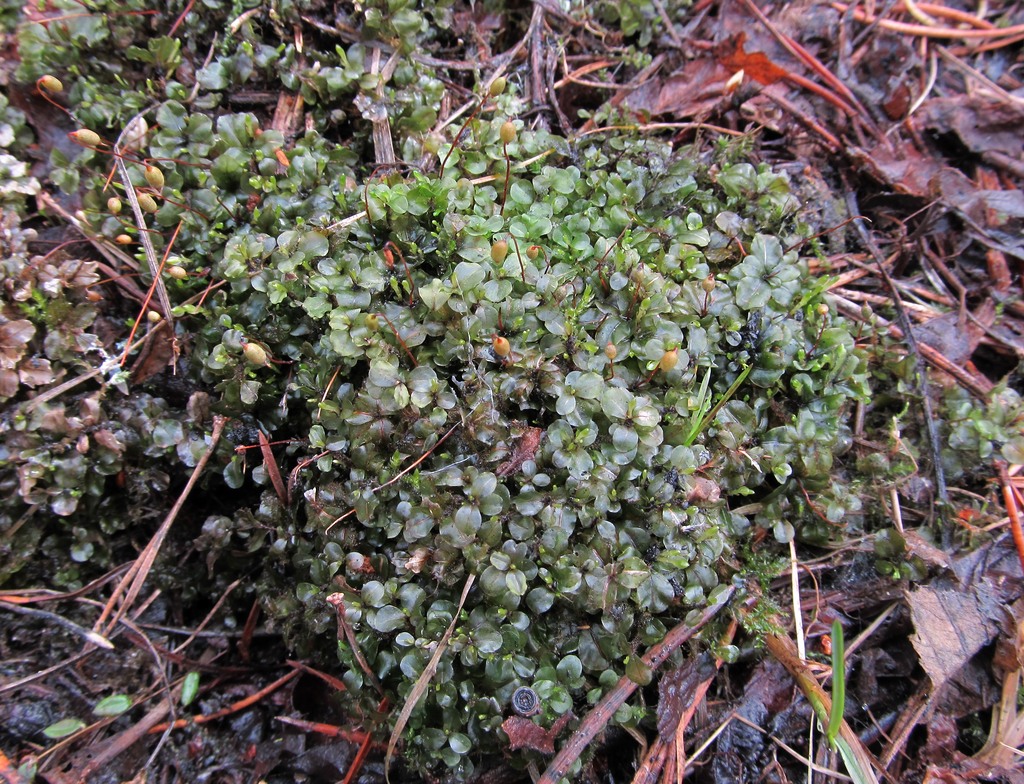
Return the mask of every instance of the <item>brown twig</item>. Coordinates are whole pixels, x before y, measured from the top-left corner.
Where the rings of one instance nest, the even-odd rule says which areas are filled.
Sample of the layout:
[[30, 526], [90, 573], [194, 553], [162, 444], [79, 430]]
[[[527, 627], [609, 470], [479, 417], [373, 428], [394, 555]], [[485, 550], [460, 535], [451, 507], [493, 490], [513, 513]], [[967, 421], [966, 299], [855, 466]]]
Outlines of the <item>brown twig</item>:
[[[363, 740], [358, 751], [353, 759], [344, 779], [342, 784], [352, 784], [361, 769], [364, 762], [374, 744], [371, 736], [368, 734]], [[388, 708], [388, 700], [385, 696], [380, 702], [377, 709], [378, 713], [383, 713]]]
[[[167, 298], [166, 289], [162, 280], [162, 274], [171, 250], [183, 223], [180, 220], [154, 273], [154, 279], [141, 304], [139, 313], [131, 329], [127, 340], [125, 351], [121, 359], [122, 367], [127, 360], [131, 343], [140, 325], [145, 321], [151, 300], [155, 292], [163, 292], [162, 302]], [[165, 307], [164, 317], [167, 321], [170, 332], [170, 339], [174, 341], [173, 322], [170, 318], [171, 314], [169, 300]]]
[[454, 425], [427, 451], [408, 466], [386, 482], [372, 489], [371, 492], [375, 493], [391, 485], [413, 470], [432, 454], [434, 450], [450, 437], [455, 430], [462, 424], [459, 422]]
[[140, 238], [154, 283], [156, 294], [163, 316], [171, 325], [171, 338], [174, 339], [172, 307], [160, 273], [162, 265], [158, 264], [155, 250], [147, 229], [145, 214], [141, 207], [124, 158], [121, 145], [126, 142], [126, 136], [130, 130], [136, 127], [136, 121], [143, 116], [139, 114], [125, 126], [125, 130], [114, 144], [113, 149], [116, 168], [120, 173], [125, 192], [140, 232]]
[[255, 598], [252, 603], [238, 643], [238, 649], [241, 659], [245, 662], [250, 662], [250, 657], [251, 645], [258, 621], [260, 613], [260, 603], [258, 598]]
[[[334, 738], [340, 738], [351, 743], [362, 743], [371, 737], [368, 733], [356, 730], [349, 730], [325, 723], [313, 722], [286, 716], [277, 716], [275, 720], [289, 725], [297, 727], [305, 732], [314, 732]], [[373, 743], [374, 748], [382, 748], [383, 744]]]
[[83, 627], [56, 613], [44, 610], [24, 606], [20, 604], [0, 599], [0, 608], [18, 614], [32, 616], [55, 624], [97, 646], [111, 651], [115, 647], [106, 637]]
[[[924, 416], [924, 424], [932, 459], [932, 470], [935, 478], [936, 492], [940, 503], [936, 510], [940, 521], [943, 547], [948, 551], [952, 546], [952, 530], [946, 513], [949, 501], [936, 418], [933, 413], [926, 375], [923, 371], [921, 360], [923, 352], [913, 332], [911, 323], [895, 285], [886, 268], [887, 262], [866, 228], [864, 219], [859, 219], [854, 225], [864, 245], [874, 259], [879, 274], [891, 295], [908, 350], [917, 362], [919, 370], [916, 374], [916, 385]], [[853, 190], [848, 190], [845, 196], [850, 215], [861, 215]]]
[[671, 744], [659, 735], [651, 744], [636, 771], [632, 780], [632, 784], [656, 784], [662, 771], [667, 772], [663, 779], [667, 783], [675, 778], [669, 774], [673, 771], [666, 770], [666, 763], [671, 761], [672, 757], [670, 754]]
[[418, 363], [408, 346], [402, 338], [397, 329], [388, 316], [383, 311], [378, 314], [383, 317], [388, 324], [397, 340], [411, 361], [414, 367], [418, 367]]
[[[536, 784], [558, 784], [568, 773], [571, 767], [583, 751], [606, 726], [613, 715], [638, 688], [638, 684], [624, 676], [587, 715], [581, 724], [546, 769]], [[697, 623], [693, 624], [684, 621], [672, 629], [661, 642], [651, 648], [642, 658], [651, 670], [655, 670], [679, 647], [699, 631], [727, 605], [735, 590], [730, 585], [719, 598], [717, 603], [706, 608]]]
[[[827, 725], [832, 709], [831, 700], [816, 679], [812, 670], [798, 655], [795, 644], [790, 638], [770, 634], [765, 636], [765, 645], [774, 658], [790, 673], [813, 708], [820, 722]], [[839, 736], [847, 743], [856, 759], [862, 774], [872, 776], [872, 780], [878, 781], [873, 772], [881, 767], [876, 758], [872, 756], [863, 743], [847, 722], [842, 721]]]
[[305, 663], [291, 660], [285, 662], [290, 666], [297, 668], [308, 674], [321, 680], [332, 688], [339, 692], [347, 691], [347, 688], [343, 682], [333, 676], [312, 667]]
[[[867, 123], [872, 124], [871, 117], [850, 89], [816, 58], [797, 42], [777, 29], [767, 16], [762, 12], [752, 0], [741, 0], [748, 9], [779, 43], [791, 54], [812, 70], [828, 84], [841, 98], [840, 108], [844, 106], [851, 115], [858, 115]], [[790, 78], [797, 77], [797, 74], [790, 74]]]
[[511, 235], [510, 234], [521, 270], [521, 277], [524, 284], [526, 283], [525, 271], [525, 267], [519, 245], [515, 236]]
[[839, 139], [832, 134], [813, 118], [809, 116], [777, 91], [766, 89], [762, 93], [790, 114], [801, 124], [818, 135], [828, 147], [829, 151], [835, 153], [842, 149]]
[[295, 669], [270, 684], [249, 696], [213, 713], [193, 716], [189, 719], [179, 719], [171, 723], [162, 723], [153, 726], [147, 731], [151, 734], [164, 731], [170, 728], [181, 729], [193, 724], [204, 724], [239, 712], [247, 709], [300, 675], [302, 670]]
[[207, 625], [211, 622], [230, 595], [242, 582], [244, 578], [240, 577], [227, 586], [212, 608], [207, 613], [202, 620], [191, 632], [185, 640], [174, 648], [173, 653], [177, 654], [185, 651], [192, 642], [200, 635]]
[[169, 725], [165, 721], [161, 726], [161, 721], [173, 707], [173, 702], [180, 694], [180, 685], [171, 694], [163, 698], [137, 722], [113, 738], [99, 750], [89, 749], [92, 756], [88, 764], [79, 773], [79, 781], [89, 781], [93, 775], [111, 762], [148, 734], [152, 734], [165, 731]]

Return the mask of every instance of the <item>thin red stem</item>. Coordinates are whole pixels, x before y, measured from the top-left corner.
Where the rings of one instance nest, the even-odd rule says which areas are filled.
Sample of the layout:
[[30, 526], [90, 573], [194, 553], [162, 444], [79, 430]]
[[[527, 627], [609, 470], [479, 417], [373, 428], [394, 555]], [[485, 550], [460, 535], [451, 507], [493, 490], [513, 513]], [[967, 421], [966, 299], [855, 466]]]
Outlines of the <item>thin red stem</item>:
[[378, 314], [383, 317], [391, 329], [397, 340], [412, 362], [414, 367], [418, 367], [418, 363], [410, 350], [391, 321], [385, 313], [381, 312]]

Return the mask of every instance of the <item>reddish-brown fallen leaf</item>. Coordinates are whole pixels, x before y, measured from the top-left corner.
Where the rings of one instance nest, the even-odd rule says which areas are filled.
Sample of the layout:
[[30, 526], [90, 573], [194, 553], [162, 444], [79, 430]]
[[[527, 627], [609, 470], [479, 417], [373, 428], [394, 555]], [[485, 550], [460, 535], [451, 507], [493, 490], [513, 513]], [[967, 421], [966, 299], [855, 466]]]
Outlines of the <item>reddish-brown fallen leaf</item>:
[[653, 117], [668, 115], [674, 118], [699, 117], [709, 115], [715, 106], [723, 100], [725, 82], [731, 74], [709, 56], [687, 62], [680, 70], [664, 78], [651, 79], [639, 84], [621, 99], [623, 106], [635, 114]]
[[554, 754], [554, 741], [574, 715], [570, 712], [561, 716], [547, 729], [522, 716], [510, 716], [502, 725], [502, 729], [509, 738], [509, 750], [514, 751], [525, 748], [546, 754]]
[[35, 334], [36, 328], [30, 321], [22, 319], [10, 321], [5, 320], [0, 326], [0, 366], [7, 368], [13, 368], [25, 352], [29, 342]]
[[742, 32], [724, 41], [715, 49], [715, 54], [719, 62], [733, 72], [743, 70], [745, 75], [765, 86], [769, 85], [787, 78], [790, 74], [785, 69], [771, 62], [763, 52], [755, 52], [747, 53], [744, 49], [746, 35]]
[[[555, 784], [563, 779], [589, 743], [606, 727], [614, 714], [638, 688], [638, 684], [624, 675], [618, 682], [591, 710], [538, 780], [536, 784]], [[653, 646], [641, 659], [653, 672], [677, 649], [710, 622], [732, 598], [735, 588], [729, 587], [719, 594], [717, 603], [705, 608], [695, 623], [685, 620], [668, 632], [660, 643]]]
[[919, 752], [922, 760], [931, 764], [942, 765], [962, 757], [962, 753], [957, 748], [958, 731], [955, 719], [951, 716], [935, 713], [928, 721], [927, 741], [923, 749]]

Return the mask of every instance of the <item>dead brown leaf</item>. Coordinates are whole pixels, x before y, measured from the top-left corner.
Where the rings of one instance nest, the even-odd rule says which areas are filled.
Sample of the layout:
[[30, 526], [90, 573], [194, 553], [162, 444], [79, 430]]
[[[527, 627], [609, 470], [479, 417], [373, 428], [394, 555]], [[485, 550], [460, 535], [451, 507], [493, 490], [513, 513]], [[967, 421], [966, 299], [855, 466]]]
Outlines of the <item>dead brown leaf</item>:
[[13, 368], [24, 353], [29, 342], [35, 334], [36, 328], [30, 321], [22, 319], [0, 322], [0, 367], [7, 368]]
[[569, 721], [574, 718], [574, 714], [570, 712], [561, 716], [547, 729], [522, 716], [511, 716], [501, 725], [503, 730], [509, 738], [509, 751], [516, 751], [525, 748], [545, 754], [553, 754], [555, 750], [554, 742]]
[[984, 329], [965, 317], [955, 312], [950, 312], [931, 319], [924, 323], [913, 327], [914, 336], [920, 341], [941, 352], [949, 361], [963, 366], [972, 356], [985, 333]]
[[672, 740], [682, 716], [692, 703], [701, 683], [715, 676], [716, 669], [713, 658], [707, 653], [695, 659], [688, 660], [681, 666], [664, 674], [658, 684], [659, 697], [657, 709], [657, 719], [659, 735], [666, 740]]
[[535, 427], [527, 427], [518, 440], [509, 459], [502, 463], [495, 472], [497, 477], [502, 478], [512, 475], [522, 467], [525, 462], [535, 459], [544, 431]]
[[39, 357], [29, 357], [19, 364], [18, 373], [21, 384], [34, 388], [52, 383], [55, 379], [55, 375], [48, 359]]
[[0, 398], [10, 398], [17, 394], [19, 387], [19, 379], [18, 374], [14, 369], [0, 368]]
[[969, 150], [976, 153], [998, 152], [1017, 160], [1024, 160], [1024, 135], [1020, 132], [1024, 124], [1024, 106], [1004, 101], [994, 101], [978, 95], [960, 94], [954, 96], [933, 98], [924, 102], [911, 119], [917, 130], [943, 134], [954, 133]]
[[953, 588], [939, 588], [925, 586], [908, 593], [907, 599], [915, 629], [911, 641], [936, 691], [961, 670], [980, 649], [994, 638], [998, 630], [994, 617], [1000, 606], [984, 591], [974, 590], [967, 592]]
[[143, 345], [135, 362], [131, 369], [131, 380], [133, 384], [141, 384], [153, 376], [164, 371], [174, 360], [174, 345], [172, 336], [167, 328], [167, 322], [163, 321], [150, 331], [149, 337]]
[[681, 70], [663, 79], [651, 79], [640, 84], [623, 98], [623, 105], [632, 112], [649, 117], [670, 116], [677, 119], [706, 116], [722, 99], [725, 82], [729, 74], [710, 58], [688, 61]]

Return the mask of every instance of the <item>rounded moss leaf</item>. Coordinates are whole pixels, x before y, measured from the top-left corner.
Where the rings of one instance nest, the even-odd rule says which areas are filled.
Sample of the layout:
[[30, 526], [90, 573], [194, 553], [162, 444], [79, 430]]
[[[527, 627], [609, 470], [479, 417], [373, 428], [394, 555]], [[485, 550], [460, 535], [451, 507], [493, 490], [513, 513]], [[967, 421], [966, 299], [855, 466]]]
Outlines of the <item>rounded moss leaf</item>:
[[451, 750], [460, 755], [466, 754], [472, 749], [472, 744], [469, 737], [462, 733], [453, 733], [448, 741]]
[[555, 598], [555, 594], [546, 588], [538, 587], [533, 589], [527, 594], [526, 599], [527, 605], [531, 611], [537, 614], [541, 614], [550, 610], [554, 603]]
[[391, 605], [386, 605], [377, 610], [370, 611], [367, 615], [367, 623], [376, 631], [382, 633], [389, 633], [398, 630], [406, 625], [406, 615], [398, 608]]
[[486, 279], [486, 270], [482, 265], [465, 261], [458, 264], [452, 274], [453, 279], [460, 290], [464, 293], [471, 291], [481, 284]]
[[607, 387], [602, 394], [602, 409], [605, 415], [613, 419], [625, 419], [633, 402], [633, 396], [630, 391], [621, 387]]
[[562, 658], [558, 664], [557, 669], [560, 679], [572, 686], [580, 679], [583, 673], [583, 666], [582, 662], [578, 656], [571, 654]]
[[525, 595], [528, 588], [528, 584], [526, 576], [521, 572], [517, 570], [511, 571], [506, 575], [506, 585], [508, 589], [514, 596], [521, 597]]
[[641, 686], [647, 686], [653, 681], [653, 671], [649, 665], [640, 657], [632, 654], [626, 664], [625, 671], [626, 676], [633, 682]]

